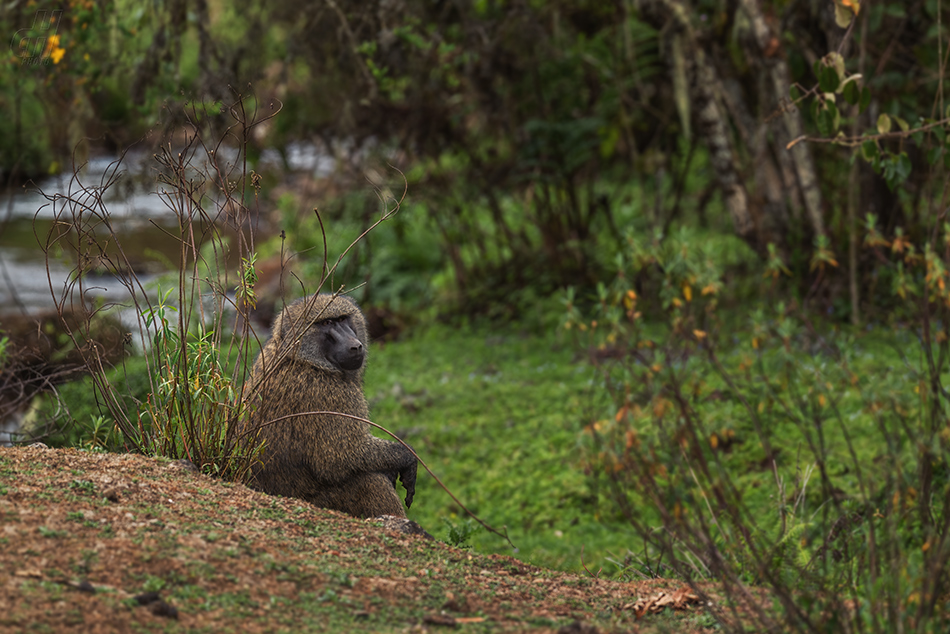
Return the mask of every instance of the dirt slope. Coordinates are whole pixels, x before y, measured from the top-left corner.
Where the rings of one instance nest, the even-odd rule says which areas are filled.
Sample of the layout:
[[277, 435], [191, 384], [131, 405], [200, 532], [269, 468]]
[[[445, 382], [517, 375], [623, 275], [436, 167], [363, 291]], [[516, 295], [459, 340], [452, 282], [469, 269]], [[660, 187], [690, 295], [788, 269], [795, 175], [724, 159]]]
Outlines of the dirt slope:
[[297, 500], [272, 497], [190, 471], [177, 463], [124, 454], [108, 454], [31, 447], [0, 449], [0, 632], [241, 631], [245, 633], [286, 631], [393, 632], [458, 629], [467, 632], [613, 632], [654, 630], [701, 631], [700, 625], [712, 625], [709, 618], [694, 609], [635, 617], [649, 597], [674, 596], [678, 584], [670, 582], [619, 583], [533, 568], [509, 557], [482, 556], [435, 541], [384, 531], [378, 524], [315, 508]]

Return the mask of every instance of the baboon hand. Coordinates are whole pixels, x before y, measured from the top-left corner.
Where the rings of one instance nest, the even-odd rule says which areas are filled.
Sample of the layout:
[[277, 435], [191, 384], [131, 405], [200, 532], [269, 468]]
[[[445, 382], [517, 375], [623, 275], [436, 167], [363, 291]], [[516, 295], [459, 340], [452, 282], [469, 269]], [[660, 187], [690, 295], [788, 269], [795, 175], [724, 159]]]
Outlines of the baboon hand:
[[414, 459], [410, 466], [401, 471], [399, 475], [403, 485], [407, 492], [405, 500], [406, 507], [410, 508], [412, 503], [415, 491], [415, 486], [417, 471], [417, 463]]

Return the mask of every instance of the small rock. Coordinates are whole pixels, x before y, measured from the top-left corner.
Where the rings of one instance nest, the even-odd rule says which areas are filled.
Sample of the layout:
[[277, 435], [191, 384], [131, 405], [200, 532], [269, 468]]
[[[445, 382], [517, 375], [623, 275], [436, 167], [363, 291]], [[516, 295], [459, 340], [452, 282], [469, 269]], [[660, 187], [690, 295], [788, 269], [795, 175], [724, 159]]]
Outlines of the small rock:
[[76, 585], [76, 589], [82, 592], [93, 594], [96, 592], [95, 587], [87, 580], [83, 580]]
[[173, 464], [176, 464], [183, 470], [196, 473], [200, 471], [195, 464], [190, 461], [186, 459], [180, 459]]
[[411, 535], [419, 535], [428, 540], [434, 540], [434, 537], [426, 531], [416, 522], [405, 518], [401, 518], [389, 515], [385, 515], [372, 519], [383, 522], [383, 528], [389, 530], [400, 532]]
[[152, 591], [147, 592], [134, 596], [133, 599], [140, 605], [147, 605], [160, 600], [160, 596], [158, 592]]
[[579, 620], [577, 620], [570, 624], [563, 626], [559, 629], [557, 634], [599, 634], [599, 629], [592, 625]]
[[150, 609], [151, 613], [157, 616], [159, 616], [178, 620], [178, 609], [163, 600], [160, 599], [150, 604]]
[[456, 622], [455, 618], [449, 615], [441, 614], [431, 614], [425, 616], [423, 620], [424, 624], [452, 627], [456, 627]]

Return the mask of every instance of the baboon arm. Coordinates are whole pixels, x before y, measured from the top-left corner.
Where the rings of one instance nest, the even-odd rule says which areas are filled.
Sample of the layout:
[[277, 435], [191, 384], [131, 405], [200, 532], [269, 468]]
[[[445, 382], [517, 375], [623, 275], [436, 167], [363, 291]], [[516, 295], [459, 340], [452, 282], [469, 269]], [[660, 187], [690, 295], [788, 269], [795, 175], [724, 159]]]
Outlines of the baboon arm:
[[388, 474], [395, 488], [396, 477], [398, 476], [406, 490], [405, 506], [410, 507], [414, 496], [417, 470], [417, 460], [414, 454], [405, 446], [401, 443], [371, 436], [368, 465], [368, 471]]
[[[401, 480], [407, 493], [405, 500], [408, 508], [414, 497], [417, 464], [417, 460], [411, 451], [400, 443], [369, 436], [366, 440], [346, 451], [336, 451], [323, 455], [310, 453], [306, 456], [308, 469], [312, 480], [324, 486], [333, 486], [340, 485], [364, 475], [375, 473], [386, 475], [395, 488], [397, 479]], [[346, 457], [346, 459], [334, 460], [336, 456]], [[327, 439], [329, 447], [335, 444]]]

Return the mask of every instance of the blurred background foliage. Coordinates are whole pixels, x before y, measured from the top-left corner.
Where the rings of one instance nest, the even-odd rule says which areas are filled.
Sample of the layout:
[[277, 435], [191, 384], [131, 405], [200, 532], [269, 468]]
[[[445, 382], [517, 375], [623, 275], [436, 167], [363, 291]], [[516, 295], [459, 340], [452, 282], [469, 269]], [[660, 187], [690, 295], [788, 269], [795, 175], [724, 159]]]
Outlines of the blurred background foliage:
[[[590, 286], [610, 274], [628, 231], [662, 240], [683, 225], [717, 238], [740, 297], [749, 287], [742, 282], [772, 257], [781, 260], [784, 273], [776, 279], [783, 291], [841, 320], [888, 309], [875, 258], [854, 248], [861, 218], [873, 212], [882, 234], [921, 238], [933, 229], [943, 195], [944, 128], [875, 141], [856, 158], [854, 147], [803, 142], [786, 149], [797, 137], [873, 132], [883, 113], [913, 130], [943, 117], [939, 1], [868, 3], [849, 30], [836, 25], [833, 0], [728, 2], [724, 0], [387, 2], [161, 0], [145, 4], [123, 0], [23, 1], [8, 3], [0, 19], [0, 31], [14, 35], [0, 70], [0, 175], [11, 184], [70, 169], [92, 152], [120, 152], [133, 143], [157, 144], [186, 128], [185, 105], [243, 102], [251, 113], [281, 113], [233, 144], [246, 143], [250, 167], [264, 175], [264, 212], [272, 218], [271, 236], [285, 229], [286, 248], [301, 254], [323, 242], [311, 222], [298, 222], [319, 205], [343, 235], [369, 225], [380, 204], [371, 190], [402, 192], [404, 172], [410, 197], [401, 217], [355, 250], [346, 280], [368, 282], [363, 300], [410, 316], [426, 310], [447, 314], [511, 316], [568, 285]], [[337, 161], [331, 190], [285, 186], [298, 144], [314, 144]], [[830, 52], [841, 49], [843, 77], [855, 75], [854, 106], [819, 85]], [[234, 121], [226, 107], [203, 122], [218, 133]], [[277, 150], [279, 162], [264, 163], [265, 150]], [[830, 265], [815, 267], [816, 254]]]

